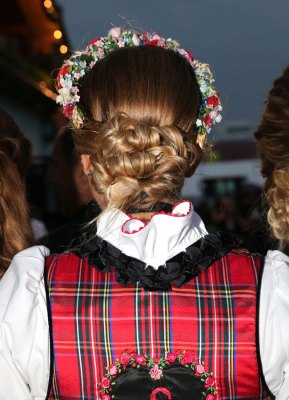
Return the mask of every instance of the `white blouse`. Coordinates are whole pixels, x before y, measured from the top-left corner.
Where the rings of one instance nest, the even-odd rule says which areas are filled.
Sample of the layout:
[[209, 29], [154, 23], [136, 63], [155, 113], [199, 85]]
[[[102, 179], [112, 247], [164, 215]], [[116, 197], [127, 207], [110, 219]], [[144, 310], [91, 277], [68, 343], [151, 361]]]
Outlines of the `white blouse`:
[[[0, 400], [44, 400], [46, 396], [49, 376], [49, 329], [47, 316], [46, 299], [43, 276], [44, 262], [45, 257], [49, 254], [49, 250], [43, 246], [35, 246], [19, 253], [14, 258], [11, 265], [0, 282]], [[278, 251], [269, 251], [266, 259], [261, 288], [260, 321], [260, 350], [265, 378], [270, 389], [275, 396], [277, 400], [289, 400], [289, 257]], [[167, 249], [170, 254], [177, 253], [206, 234], [204, 224], [194, 211], [190, 209], [183, 213], [180, 207], [174, 211], [180, 218], [169, 215], [156, 215], [146, 224], [132, 220], [124, 214], [114, 213], [111, 220], [108, 213], [103, 214], [98, 223], [100, 234], [115, 245], [121, 246], [123, 251], [136, 253], [138, 248], [143, 252], [143, 247], [147, 245], [147, 250], [156, 248], [153, 239], [160, 230], [170, 231], [172, 235], [167, 235], [166, 241], [162, 241], [162, 253]], [[111, 221], [111, 233], [108, 238], [102, 227], [107, 226], [107, 217]], [[148, 259], [148, 250], [138, 258]], [[182, 235], [186, 231], [190, 238], [187, 244], [187, 235]]]

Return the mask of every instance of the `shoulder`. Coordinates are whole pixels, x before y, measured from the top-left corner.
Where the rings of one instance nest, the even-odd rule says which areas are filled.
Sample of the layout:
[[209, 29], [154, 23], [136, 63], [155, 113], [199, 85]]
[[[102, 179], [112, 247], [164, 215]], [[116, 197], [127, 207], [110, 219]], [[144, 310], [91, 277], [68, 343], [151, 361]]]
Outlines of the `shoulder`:
[[22, 251], [16, 254], [13, 259], [1, 282], [1, 284], [3, 280], [5, 282], [10, 279], [14, 278], [20, 279], [28, 275], [32, 277], [42, 279], [45, 259], [49, 254], [49, 249], [44, 246], [33, 246]]
[[43, 277], [45, 258], [49, 254], [49, 250], [43, 246], [34, 246], [18, 253], [13, 259], [8, 269], [0, 282], [0, 321], [6, 315], [7, 319], [9, 315], [13, 317], [32, 309], [39, 302], [45, 303], [45, 297], [43, 281]]
[[284, 253], [278, 250], [269, 250], [266, 255], [265, 260], [266, 265], [271, 266], [275, 269], [285, 268], [285, 269], [289, 268], [289, 257]]
[[260, 351], [264, 376], [271, 391], [276, 395], [281, 392], [287, 395], [289, 386], [289, 381], [286, 377], [285, 372], [289, 370], [289, 342], [288, 338], [289, 324], [289, 299], [288, 295], [289, 291], [289, 257], [280, 251], [275, 250], [268, 252], [265, 258], [265, 262], [261, 285], [260, 297], [259, 326]]
[[265, 258], [265, 264], [264, 269], [263, 280], [269, 281], [272, 288], [278, 288], [279, 291], [284, 290], [285, 292], [289, 292], [289, 257], [285, 254], [277, 250], [272, 251], [268, 251], [268, 252]]

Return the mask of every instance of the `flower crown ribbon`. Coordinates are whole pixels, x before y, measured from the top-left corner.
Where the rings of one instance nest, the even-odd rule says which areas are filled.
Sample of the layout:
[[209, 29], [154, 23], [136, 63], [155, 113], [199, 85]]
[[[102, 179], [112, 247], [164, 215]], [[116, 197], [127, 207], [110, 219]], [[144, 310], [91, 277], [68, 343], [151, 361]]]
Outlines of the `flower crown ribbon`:
[[68, 59], [64, 63], [58, 74], [57, 81], [57, 87], [58, 95], [55, 101], [62, 105], [65, 116], [71, 120], [72, 125], [76, 128], [80, 128], [84, 122], [85, 116], [79, 104], [80, 99], [79, 92], [79, 87], [81, 84], [81, 79], [88, 71], [92, 69], [96, 62], [117, 49], [125, 47], [148, 46], [154, 46], [175, 51], [187, 60], [193, 69], [198, 83], [201, 96], [201, 103], [198, 117], [196, 123], [198, 134], [205, 134], [210, 132], [212, 126], [216, 123], [220, 122], [222, 118], [221, 113], [222, 107], [219, 95], [214, 86], [214, 80], [208, 64], [204, 64], [193, 58], [193, 55], [187, 50], [180, 48], [178, 42], [169, 38], [165, 39], [154, 33], [144, 32], [140, 34], [131, 30], [125, 30], [115, 27], [109, 31], [108, 36], [94, 39], [85, 48], [83, 52], [76, 52]]

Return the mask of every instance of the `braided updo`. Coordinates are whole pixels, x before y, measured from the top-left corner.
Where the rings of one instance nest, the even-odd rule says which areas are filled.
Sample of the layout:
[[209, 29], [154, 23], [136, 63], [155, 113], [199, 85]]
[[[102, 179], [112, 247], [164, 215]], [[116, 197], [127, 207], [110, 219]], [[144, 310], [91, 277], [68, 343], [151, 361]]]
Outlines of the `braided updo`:
[[80, 89], [80, 104], [87, 118], [83, 127], [75, 131], [74, 138], [77, 151], [81, 154], [88, 154], [94, 170], [92, 180], [95, 190], [107, 195], [108, 206], [125, 208], [131, 206], [148, 208], [158, 201], [166, 200], [173, 202], [179, 199], [184, 178], [191, 175], [199, 163], [206, 145], [206, 136], [202, 135], [202, 141], [197, 141], [195, 125], [200, 105], [200, 94], [198, 84], [191, 66], [178, 54], [172, 51], [152, 46], [143, 46], [132, 48], [123, 48], [115, 51], [96, 63], [90, 72], [84, 76]]
[[281, 241], [281, 246], [288, 246], [289, 242], [289, 66], [284, 72], [282, 76], [275, 80], [272, 88], [269, 93], [265, 106], [261, 121], [255, 133], [261, 158], [262, 167], [261, 172], [266, 179], [265, 186], [265, 195], [269, 207], [267, 217], [274, 236]]

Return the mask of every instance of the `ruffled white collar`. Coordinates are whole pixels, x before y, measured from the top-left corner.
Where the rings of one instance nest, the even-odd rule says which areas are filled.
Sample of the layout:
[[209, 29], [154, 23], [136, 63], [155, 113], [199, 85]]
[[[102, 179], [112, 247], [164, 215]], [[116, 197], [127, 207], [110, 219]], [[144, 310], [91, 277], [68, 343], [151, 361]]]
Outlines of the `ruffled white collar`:
[[183, 201], [174, 206], [171, 213], [166, 213], [162, 212], [154, 214], [149, 221], [145, 222], [134, 218], [116, 209], [111, 209], [104, 212], [98, 217], [97, 226], [97, 235], [113, 245], [127, 255], [138, 259], [155, 268], [161, 265], [164, 265], [166, 261], [182, 251], [208, 233], [203, 222], [199, 216], [193, 209], [191, 202], [187, 201]]

